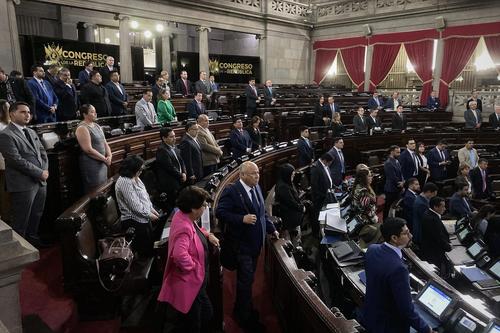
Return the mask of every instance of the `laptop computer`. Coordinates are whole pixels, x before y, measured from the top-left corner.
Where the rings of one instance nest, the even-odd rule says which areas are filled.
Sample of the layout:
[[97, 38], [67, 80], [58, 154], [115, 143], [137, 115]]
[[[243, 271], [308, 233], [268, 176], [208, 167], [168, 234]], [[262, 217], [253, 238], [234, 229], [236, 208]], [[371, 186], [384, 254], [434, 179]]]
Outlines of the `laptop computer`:
[[469, 227], [464, 227], [466, 228], [459, 229], [456, 234], [458, 239], [462, 244], [466, 241], [468, 236], [472, 233], [471, 229], [467, 228]]
[[475, 281], [474, 285], [478, 288], [482, 290], [492, 289], [499, 288], [500, 286], [500, 260], [498, 260], [485, 272], [484, 273], [488, 278], [483, 279], [476, 281]]
[[353, 240], [338, 242], [332, 245], [331, 250], [339, 262], [351, 261], [363, 258], [363, 253], [359, 246]]
[[485, 253], [485, 245], [482, 241], [478, 240], [479, 241], [474, 242], [471, 246], [467, 248], [466, 252], [474, 259], [476, 260]]
[[417, 296], [415, 304], [415, 308], [418, 314], [434, 329], [440, 327], [442, 323], [444, 323], [449, 316], [456, 302], [451, 293], [447, 291], [442, 287], [433, 281], [429, 281], [419, 293]]
[[349, 235], [352, 235], [356, 229], [356, 227], [360, 224], [358, 220], [355, 218], [354, 218], [347, 224], [347, 228]]
[[500, 322], [497, 320], [493, 320], [486, 328], [484, 331], [484, 333], [500, 333]]

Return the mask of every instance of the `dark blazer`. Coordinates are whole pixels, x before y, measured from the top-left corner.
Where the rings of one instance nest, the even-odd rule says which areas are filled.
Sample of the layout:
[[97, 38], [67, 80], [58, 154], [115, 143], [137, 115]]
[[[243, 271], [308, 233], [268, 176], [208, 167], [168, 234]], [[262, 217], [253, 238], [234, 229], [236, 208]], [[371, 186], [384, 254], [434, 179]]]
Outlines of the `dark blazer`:
[[79, 107], [79, 103], [76, 88], [73, 83], [70, 87], [62, 81], [56, 81], [54, 86], [54, 90], [59, 99], [59, 103], [58, 107], [56, 111], [58, 121], [63, 121], [74, 120], [77, 118], [76, 113]]
[[56, 76], [52, 76], [50, 73], [46, 72], [45, 75], [45, 80], [47, 80], [52, 86], [53, 87], [55, 86], [56, 82], [60, 81], [59, 80]]
[[[453, 216], [459, 219], [465, 216], [470, 216], [472, 207], [471, 203], [470, 203], [469, 199], [461, 197], [456, 193], [455, 192], [449, 200], [449, 213]], [[464, 202], [465, 199], [467, 203]]]
[[393, 114], [392, 119], [392, 129], [395, 130], [406, 130], [407, 128], [407, 118], [403, 113], [402, 116], [399, 116], [397, 112]]
[[[110, 74], [111, 70], [106, 65], [100, 69], [99, 72], [101, 74], [102, 78], [102, 83], [101, 83], [104, 87], [109, 81], [110, 83]], [[115, 71], [118, 69], [115, 67], [113, 67], [113, 70]]]
[[123, 95], [118, 88], [114, 83], [110, 81], [105, 87], [107, 90], [109, 99], [111, 106], [111, 115], [116, 116], [123, 115], [127, 113], [127, 108], [123, 106], [123, 102], [128, 102], [128, 96], [124, 87], [121, 83], [119, 85], [123, 92]]
[[339, 136], [346, 131], [346, 130], [345, 126], [341, 123], [332, 122], [331, 124], [332, 132], [332, 136], [335, 137]]
[[[433, 181], [437, 181], [446, 179], [447, 174], [446, 165], [439, 165], [439, 163], [443, 161], [436, 147], [428, 151], [426, 155], [429, 167], [430, 172], [430, 176]], [[445, 160], [449, 160], [449, 154], [446, 148], [443, 152], [445, 157]]]
[[367, 118], [365, 117], [360, 117], [359, 115], [355, 115], [353, 118], [354, 130], [356, 132], [366, 132], [368, 129], [367, 122]]
[[111, 115], [111, 104], [109, 98], [107, 89], [102, 85], [97, 85], [90, 81], [81, 88], [80, 98], [81, 104], [90, 104], [94, 106], [97, 112], [98, 117], [105, 117]]
[[309, 143], [302, 137], [300, 137], [298, 141], [297, 147], [298, 149], [298, 167], [301, 167], [306, 166], [311, 164], [314, 159], [314, 149], [312, 145], [312, 143], [309, 139]]
[[[258, 98], [258, 94], [257, 87], [253, 87], [255, 88], [255, 92], [253, 88], [249, 85], [247, 85], [245, 89], [246, 101], [246, 107], [249, 108], [256, 109], [257, 105], [256, 103]], [[255, 93], [256, 90], [257, 94]]]
[[231, 150], [233, 158], [236, 159], [241, 156], [247, 154], [246, 149], [252, 147], [252, 142], [247, 132], [244, 129], [242, 133], [235, 129], [230, 132], [229, 140], [230, 139]]
[[159, 96], [158, 96], [161, 89], [165, 89], [163, 87], [159, 86], [155, 83], [151, 88], [153, 96], [152, 100], [152, 104], [153, 104], [156, 111], [157, 111], [158, 100]]
[[269, 87], [265, 86], [263, 89], [264, 94], [264, 98], [265, 106], [267, 107], [271, 106], [272, 100], [276, 96], [275, 91], [271, 86], [271, 90], [270, 92]]
[[46, 94], [43, 89], [36, 79], [33, 78], [27, 83], [34, 97], [35, 101], [35, 110], [31, 110], [33, 114], [36, 111], [36, 122], [41, 123], [56, 122], [56, 113], [51, 113], [49, 110], [51, 106], [58, 104], [58, 99], [55, 93], [54, 93], [52, 85], [47, 81], [43, 79], [43, 84], [47, 92]]
[[408, 149], [405, 149], [400, 155], [398, 160], [400, 164], [403, 177], [406, 180], [412, 177], [417, 177], [413, 175], [416, 172], [418, 176], [418, 169], [415, 164], [415, 160], [412, 156], [412, 155]]
[[366, 283], [366, 294], [362, 311], [361, 324], [371, 333], [406, 333], [410, 331], [410, 325], [420, 333], [428, 333], [430, 329], [426, 322], [421, 318], [415, 310], [411, 295], [408, 269], [396, 252], [385, 244], [374, 244], [369, 246], [365, 259]]
[[489, 171], [485, 169], [486, 179], [486, 189], [487, 190], [483, 191], [483, 181], [481, 171], [479, 167], [476, 167], [470, 171], [470, 178], [472, 186], [472, 191], [474, 198], [481, 199], [486, 199], [492, 196], [494, 193], [492, 189], [492, 182], [489, 176]]
[[282, 220], [286, 229], [290, 230], [291, 229], [301, 225], [303, 219], [304, 213], [304, 206], [301, 202], [298, 195], [297, 191], [291, 187], [291, 185], [286, 183], [282, 180], [278, 180], [276, 184], [275, 191], [275, 200], [279, 205], [279, 216]]
[[407, 222], [408, 227], [412, 232], [413, 228], [413, 208], [417, 195], [413, 193], [409, 190], [407, 189], [404, 193], [403, 198], [402, 205], [404, 209], [403, 212], [404, 217]]
[[397, 186], [399, 182], [403, 181], [402, 170], [399, 161], [395, 159], [388, 157], [384, 164], [384, 171], [385, 179], [384, 192], [389, 193], [397, 193], [401, 192], [401, 188]]
[[89, 82], [90, 79], [89, 74], [84, 68], [83, 70], [79, 72], [78, 76], [78, 80], [79, 82], [78, 87], [81, 87], [88, 82]]
[[0, 83], [0, 99], [9, 100], [7, 93], [7, 80], [11, 86], [12, 91], [17, 102], [18, 101], [22, 101], [28, 103], [30, 106], [31, 113], [35, 111], [35, 101], [32, 93], [25, 80], [23, 79], [17, 79], [9, 78], [5, 81]]
[[331, 165], [330, 166], [330, 171], [333, 183], [337, 186], [341, 184], [345, 173], [346, 168], [345, 165], [345, 157], [344, 155], [344, 160], [343, 164], [340, 158], [339, 154], [335, 148], [333, 146], [328, 152], [334, 159]]
[[[385, 109], [390, 109], [394, 110], [395, 109], [394, 106], [394, 100], [391, 98], [393, 97], [389, 97], [386, 102], [384, 106]], [[398, 105], [402, 105], [402, 104], [401, 100], [398, 100]]]
[[[223, 191], [216, 208], [215, 215], [226, 229], [225, 236], [235, 240], [239, 245], [239, 250], [241, 254], [249, 255], [257, 258], [264, 243], [265, 233], [273, 233], [276, 229], [269, 219], [265, 209], [264, 200], [259, 185], [256, 186], [256, 196], [259, 203], [258, 210], [250, 199], [245, 189], [239, 180], [238, 180]], [[243, 223], [243, 217], [247, 214], [256, 214], [257, 220], [254, 225]]]
[[370, 129], [375, 127], [379, 127], [382, 128], [382, 124], [379, 118], [377, 117], [376, 116], [375, 120], [370, 116], [369, 116], [365, 118], [366, 120], [367, 125]]
[[182, 79], [178, 79], [175, 85], [175, 89], [177, 93], [181, 93], [184, 96], [193, 94], [193, 89], [192, 84], [188, 79], [186, 83], [187, 85], [187, 90]]
[[323, 205], [327, 195], [328, 190], [331, 188], [330, 181], [322, 164], [320, 160], [315, 161], [311, 168], [311, 198], [314, 206], [317, 211], [319, 211]]
[[187, 104], [186, 108], [188, 112], [188, 117], [197, 119], [197, 117], [201, 114], [207, 114], [205, 106], [202, 101], [201, 105], [202, 107], [199, 106], [196, 100], [193, 99], [190, 103]]
[[473, 127], [474, 129], [477, 124], [481, 124], [482, 120], [481, 110], [477, 109], [475, 110], [477, 117], [477, 121], [472, 110], [471, 109], [467, 109], [464, 113], [465, 128], [472, 129]]
[[499, 114], [497, 119], [497, 115], [494, 111], [489, 117], [489, 124], [492, 128], [496, 129], [500, 128], [500, 116]]
[[332, 106], [326, 102], [325, 102], [323, 107], [324, 109], [323, 117], [327, 117], [331, 119], [333, 119], [333, 113], [338, 112], [340, 112], [340, 108], [337, 103], [333, 103], [333, 109], [332, 111]]
[[424, 213], [428, 210], [429, 206], [429, 200], [425, 197], [419, 194], [415, 199], [413, 206], [412, 213], [413, 213], [412, 220], [413, 227], [412, 231], [413, 237], [413, 241], [418, 244], [420, 244], [421, 238], [421, 221]]
[[432, 109], [438, 109], [440, 106], [440, 101], [438, 97], [433, 98], [432, 96], [429, 96], [427, 102], [427, 108]]
[[325, 112], [324, 108], [324, 104], [322, 105], [319, 104], [319, 102], [314, 105], [314, 114], [313, 125], [316, 126], [325, 126], [323, 119]]
[[[368, 101], [368, 108], [370, 109], [374, 109], [379, 107], [383, 107], [383, 102], [381, 98], [379, 96], [376, 100], [372, 95]], [[377, 103], [377, 99], [378, 101], [380, 103]]]
[[252, 150], [255, 150], [259, 148], [262, 144], [262, 136], [259, 129], [255, 129], [251, 126], [250, 126], [245, 129], [245, 130], [250, 138], [252, 143]]
[[195, 92], [202, 92], [204, 97], [212, 92], [211, 89], [211, 87], [209, 81], [207, 81], [205, 82], [209, 85], [208, 86], [201, 80], [199, 80], [195, 82]]
[[429, 209], [424, 214], [421, 223], [422, 233], [420, 250], [421, 248], [421, 258], [435, 265], [440, 269], [446, 261], [445, 252], [451, 251], [450, 239], [447, 231], [439, 216]]
[[182, 181], [182, 173], [186, 172], [185, 166], [179, 150], [168, 146], [163, 142], [158, 148], [156, 152], [156, 171], [158, 183], [158, 188], [160, 192], [165, 192], [167, 195], [167, 201], [171, 204], [175, 203], [176, 196], [181, 187]]
[[188, 179], [193, 176], [195, 176], [197, 182], [203, 178], [203, 170], [202, 153], [201, 148], [197, 142], [193, 138], [186, 134], [179, 145], [180, 152], [185, 165], [186, 171], [186, 175]]

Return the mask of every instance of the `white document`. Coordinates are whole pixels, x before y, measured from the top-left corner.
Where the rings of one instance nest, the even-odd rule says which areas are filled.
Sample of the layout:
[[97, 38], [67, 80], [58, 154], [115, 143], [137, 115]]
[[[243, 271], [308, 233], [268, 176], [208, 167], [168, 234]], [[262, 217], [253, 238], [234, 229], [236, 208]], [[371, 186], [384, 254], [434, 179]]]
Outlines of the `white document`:
[[340, 207], [339, 203], [329, 203], [331, 204], [327, 204], [326, 209], [340, 208]]
[[162, 240], [168, 238], [169, 236], [170, 231], [170, 227], [165, 227], [167, 228], [164, 228], [160, 239]]
[[201, 217], [201, 221], [202, 227], [206, 229], [207, 232], [210, 232], [210, 207], [207, 207], [204, 211]]
[[346, 233], [347, 231], [347, 226], [345, 220], [340, 217], [340, 215], [335, 212], [333, 212], [329, 211], [326, 215], [326, 226], [328, 229], [340, 232]]

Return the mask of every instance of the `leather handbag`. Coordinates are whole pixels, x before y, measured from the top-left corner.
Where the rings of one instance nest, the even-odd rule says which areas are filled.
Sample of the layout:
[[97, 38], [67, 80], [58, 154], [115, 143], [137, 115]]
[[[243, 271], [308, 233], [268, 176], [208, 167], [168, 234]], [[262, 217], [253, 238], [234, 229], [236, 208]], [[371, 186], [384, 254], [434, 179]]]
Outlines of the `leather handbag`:
[[115, 238], [107, 238], [99, 240], [99, 247], [101, 251], [101, 254], [99, 258], [96, 262], [98, 277], [101, 284], [104, 289], [111, 292], [117, 291], [122, 285], [124, 277], [129, 271], [131, 263], [134, 257], [133, 251], [130, 246], [131, 242], [128, 242], [125, 237], [117, 237]]

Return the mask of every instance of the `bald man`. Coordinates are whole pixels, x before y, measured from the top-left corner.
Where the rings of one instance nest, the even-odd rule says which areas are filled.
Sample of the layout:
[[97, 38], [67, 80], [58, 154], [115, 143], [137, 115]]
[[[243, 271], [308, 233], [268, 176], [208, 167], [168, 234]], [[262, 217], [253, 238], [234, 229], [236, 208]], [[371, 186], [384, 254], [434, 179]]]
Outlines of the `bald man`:
[[200, 146], [202, 152], [203, 172], [205, 176], [215, 171], [223, 153], [217, 142], [215, 138], [209, 129], [209, 119], [207, 115], [202, 114], [197, 117], [197, 122], [199, 130], [198, 132], [197, 139]]
[[242, 328], [253, 330], [263, 329], [262, 325], [258, 320], [258, 315], [252, 304], [252, 286], [258, 258], [265, 240], [265, 233], [271, 234], [277, 240], [279, 234], [265, 212], [264, 200], [259, 184], [259, 168], [254, 162], [246, 161], [240, 167], [240, 179], [226, 188], [222, 194], [216, 209], [216, 216], [225, 227], [224, 246], [231, 246], [239, 250], [234, 252], [237, 274], [237, 285], [235, 306], [233, 312], [236, 320]]

